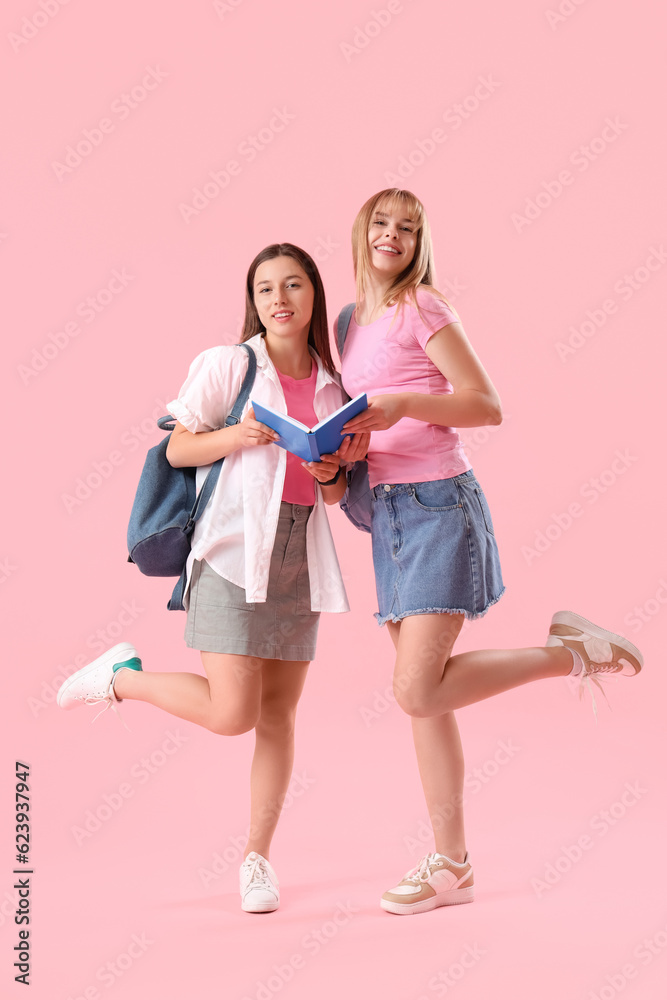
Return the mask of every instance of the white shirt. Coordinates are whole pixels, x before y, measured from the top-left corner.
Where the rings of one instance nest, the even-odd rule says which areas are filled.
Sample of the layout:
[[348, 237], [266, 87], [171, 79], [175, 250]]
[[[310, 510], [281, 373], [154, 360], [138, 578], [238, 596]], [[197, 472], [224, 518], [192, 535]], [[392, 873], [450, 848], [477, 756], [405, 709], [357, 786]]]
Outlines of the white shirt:
[[[238, 449], [225, 457], [213, 495], [192, 534], [192, 547], [187, 563], [187, 590], [194, 560], [205, 560], [221, 576], [245, 590], [248, 603], [266, 602], [270, 562], [276, 534], [286, 468], [286, 451], [275, 444]], [[195, 358], [177, 398], [168, 404], [168, 411], [191, 433], [222, 428], [238, 394], [248, 363], [246, 352], [236, 345], [209, 348]], [[321, 492], [316, 482], [315, 487], [316, 502], [307, 523], [306, 544], [311, 597], [311, 611], [346, 612], [349, 606]], [[246, 341], [257, 356], [256, 378], [242, 417], [246, 414], [253, 398], [283, 413], [287, 412], [284, 394], [275, 368], [268, 354], [264, 339], [258, 334]], [[319, 357], [310, 350], [318, 369], [313, 406], [319, 421], [343, 405], [344, 397], [338, 382], [326, 372]], [[199, 491], [211, 465], [197, 469], [196, 482]]]

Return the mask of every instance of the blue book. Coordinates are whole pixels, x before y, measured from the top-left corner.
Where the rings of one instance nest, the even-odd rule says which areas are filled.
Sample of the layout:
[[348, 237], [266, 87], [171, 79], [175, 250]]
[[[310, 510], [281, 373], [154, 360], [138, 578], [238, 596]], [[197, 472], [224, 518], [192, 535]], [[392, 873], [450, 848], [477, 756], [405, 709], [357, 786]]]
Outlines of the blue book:
[[322, 455], [336, 453], [345, 436], [352, 436], [351, 431], [344, 435], [341, 430], [343, 425], [368, 407], [366, 394], [362, 393], [310, 429], [300, 422], [286, 414], [279, 413], [271, 408], [252, 400], [251, 403], [257, 420], [270, 427], [280, 435], [279, 441], [273, 442], [306, 461], [320, 461]]

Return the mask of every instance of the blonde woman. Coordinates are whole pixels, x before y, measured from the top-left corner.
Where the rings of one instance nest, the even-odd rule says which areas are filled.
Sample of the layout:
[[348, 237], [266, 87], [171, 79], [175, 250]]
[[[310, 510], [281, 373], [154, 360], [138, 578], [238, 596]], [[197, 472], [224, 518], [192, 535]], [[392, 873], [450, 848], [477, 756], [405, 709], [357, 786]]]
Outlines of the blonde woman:
[[434, 849], [381, 898], [383, 909], [405, 915], [474, 899], [474, 877], [466, 845], [462, 804], [464, 763], [455, 710], [528, 682], [549, 677], [577, 675], [590, 691], [605, 671], [635, 675], [642, 667], [641, 653], [626, 640], [570, 612], [556, 612], [544, 647], [452, 653], [464, 619], [477, 619], [499, 600], [504, 590], [491, 512], [455, 428], [501, 423], [499, 395], [466, 336], [459, 317], [436, 287], [430, 231], [423, 205], [411, 192], [388, 188], [371, 197], [356, 216], [352, 236], [357, 295], [342, 354], [342, 382], [348, 394], [368, 393], [369, 409], [344, 426], [347, 431], [371, 433], [368, 461], [372, 500], [372, 544], [378, 603], [377, 623], [387, 626], [396, 654], [393, 685], [397, 702], [410, 715], [421, 780], [435, 836]]

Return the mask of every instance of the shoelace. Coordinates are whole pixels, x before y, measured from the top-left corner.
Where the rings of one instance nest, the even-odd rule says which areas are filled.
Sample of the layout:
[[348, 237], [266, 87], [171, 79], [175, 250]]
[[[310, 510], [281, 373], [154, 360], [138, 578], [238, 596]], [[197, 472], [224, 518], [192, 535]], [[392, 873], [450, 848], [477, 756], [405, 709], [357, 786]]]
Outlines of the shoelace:
[[103, 714], [110, 708], [112, 709], [127, 731], [132, 732], [125, 722], [112, 696], [110, 690], [107, 695], [103, 698], [94, 697], [89, 695], [85, 696], [78, 696], [77, 699], [88, 705], [99, 705], [102, 701], [104, 704], [102, 708], [91, 721], [91, 725]]
[[620, 661], [612, 659], [606, 660], [606, 656], [613, 656], [613, 650], [608, 641], [589, 636], [583, 639], [584, 654], [579, 653], [579, 657], [582, 662], [582, 669], [579, 675], [579, 699], [583, 700], [586, 689], [590, 695], [592, 707], [596, 723], [598, 719], [597, 705], [593, 685], [600, 691], [611, 708], [607, 695], [602, 685], [602, 681], [609, 681], [609, 675], [618, 672], [621, 668]]
[[274, 892], [274, 888], [271, 883], [264, 859], [258, 857], [251, 862], [251, 866], [248, 873], [249, 877], [248, 884], [245, 891], [251, 888], [255, 888], [259, 887], [268, 889]]
[[423, 882], [427, 882], [432, 874], [431, 865], [436, 864], [435, 858], [435, 854], [429, 854], [423, 858], [415, 869], [411, 869], [404, 878], [404, 881], [410, 881], [416, 884]]
[[[598, 670], [590, 671], [585, 664], [580, 675], [579, 698], [583, 699], [585, 690], [589, 691], [596, 724], [598, 720], [597, 705], [593, 688], [594, 684], [602, 694], [611, 710], [611, 705], [601, 681], [608, 683], [610, 679], [605, 670], [607, 667], [609, 673], [616, 672], [611, 669], [617, 666], [614, 662], [609, 664], [600, 664]], [[601, 672], [603, 676], [599, 676]]]

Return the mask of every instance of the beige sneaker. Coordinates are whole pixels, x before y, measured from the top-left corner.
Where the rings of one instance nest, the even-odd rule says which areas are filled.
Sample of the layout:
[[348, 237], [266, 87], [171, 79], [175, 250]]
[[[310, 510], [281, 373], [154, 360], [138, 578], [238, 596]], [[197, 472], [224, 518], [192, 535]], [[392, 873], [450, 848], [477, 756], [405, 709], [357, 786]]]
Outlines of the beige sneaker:
[[408, 914], [424, 912], [440, 906], [471, 902], [474, 898], [474, 876], [467, 852], [463, 863], [457, 863], [442, 854], [432, 853], [423, 858], [417, 865], [406, 874], [400, 883], [382, 896], [380, 904], [384, 910], [397, 914]]
[[587, 674], [602, 672], [615, 673], [634, 676], [643, 668], [643, 658], [641, 652], [631, 643], [623, 637], [600, 628], [584, 618], [570, 611], [560, 611], [553, 616], [546, 646], [562, 645], [574, 650], [582, 657]]
[[597, 720], [597, 709], [592, 684], [596, 686], [606, 698], [606, 694], [601, 684], [601, 680], [611, 674], [634, 676], [643, 668], [643, 658], [641, 652], [631, 643], [623, 637], [598, 627], [586, 619], [570, 611], [560, 611], [553, 616], [546, 646], [564, 646], [579, 654], [583, 663], [583, 671], [579, 674], [580, 684], [579, 693], [581, 698], [587, 688], [591, 695], [594, 713]]

